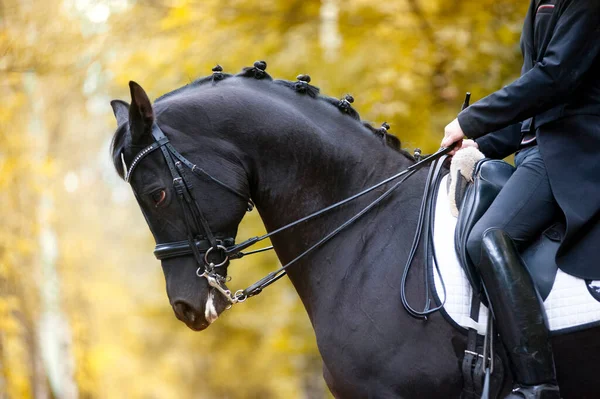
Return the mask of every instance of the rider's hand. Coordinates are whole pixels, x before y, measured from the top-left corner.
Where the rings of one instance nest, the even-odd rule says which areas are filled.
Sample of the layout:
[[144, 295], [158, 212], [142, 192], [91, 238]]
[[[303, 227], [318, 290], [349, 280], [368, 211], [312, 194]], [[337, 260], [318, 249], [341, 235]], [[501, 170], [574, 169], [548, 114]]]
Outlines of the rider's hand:
[[441, 143], [441, 147], [453, 147], [453, 150], [448, 154], [451, 156], [455, 154], [462, 146], [462, 141], [465, 136], [459, 123], [457, 118], [452, 121], [452, 122], [445, 127], [445, 136]]

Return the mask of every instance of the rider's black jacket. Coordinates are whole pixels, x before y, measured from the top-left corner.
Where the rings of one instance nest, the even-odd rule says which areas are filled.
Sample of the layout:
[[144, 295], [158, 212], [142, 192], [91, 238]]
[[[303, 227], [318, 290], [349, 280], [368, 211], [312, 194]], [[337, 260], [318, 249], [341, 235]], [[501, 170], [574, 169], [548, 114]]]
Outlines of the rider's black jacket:
[[545, 163], [554, 195], [566, 218], [567, 232], [557, 258], [558, 266], [568, 273], [585, 278], [600, 279], [600, 0], [560, 0], [548, 1], [532, 0], [524, 25], [521, 40], [521, 47], [524, 59], [521, 78], [477, 102], [459, 114], [458, 119], [466, 137], [475, 138], [482, 152], [488, 157], [502, 158], [518, 150], [524, 132], [533, 129]]

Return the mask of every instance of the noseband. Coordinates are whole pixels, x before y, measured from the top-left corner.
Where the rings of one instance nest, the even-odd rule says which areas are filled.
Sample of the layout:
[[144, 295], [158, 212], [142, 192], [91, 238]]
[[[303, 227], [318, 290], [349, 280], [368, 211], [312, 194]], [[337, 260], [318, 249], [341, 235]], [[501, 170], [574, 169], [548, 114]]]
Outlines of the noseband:
[[[248, 202], [248, 211], [252, 210], [254, 205], [249, 197], [217, 179], [185, 158], [170, 144], [169, 140], [155, 122], [152, 127], [152, 134], [155, 142], [140, 151], [126, 171], [125, 180], [130, 183], [132, 172], [146, 156], [160, 148], [173, 179], [173, 186], [183, 213], [187, 232], [187, 240], [165, 243], [158, 243], [153, 253], [158, 260], [193, 255], [199, 266], [196, 274], [207, 279], [208, 284], [216, 289], [232, 304], [243, 302], [249, 297], [259, 294], [266, 287], [278, 280], [286, 274], [286, 269], [328, 241], [386, 198], [409, 177], [422, 167], [441, 158], [453, 148], [442, 148], [434, 154], [412, 165], [408, 168], [350, 197], [279, 228], [259, 237], [253, 237], [237, 245], [234, 238], [217, 238], [212, 232], [194, 194], [191, 182], [186, 176], [187, 170], [199, 176], [204, 175], [219, 185]], [[233, 293], [225, 287], [226, 276], [217, 273], [218, 269], [228, 266], [230, 260], [241, 258], [246, 255], [271, 250], [272, 246], [248, 252], [241, 251], [272, 236], [354, 200], [400, 177], [402, 178], [358, 213], [276, 271], [269, 274], [246, 289]], [[412, 262], [419, 240], [415, 240], [407, 264], [407, 269]], [[415, 317], [432, 313], [441, 307], [410, 315]], [[424, 213], [421, 209], [420, 220]], [[430, 189], [427, 183], [426, 192]]]

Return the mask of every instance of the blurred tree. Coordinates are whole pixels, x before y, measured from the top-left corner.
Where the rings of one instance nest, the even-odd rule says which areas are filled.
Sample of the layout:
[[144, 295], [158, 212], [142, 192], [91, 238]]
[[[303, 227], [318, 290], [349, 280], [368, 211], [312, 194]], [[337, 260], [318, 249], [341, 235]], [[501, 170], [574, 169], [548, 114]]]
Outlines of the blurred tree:
[[[3, 222], [0, 228], [0, 395], [17, 398], [34, 397], [47, 397], [50, 391], [49, 378], [56, 367], [68, 358], [69, 346], [56, 345], [55, 339], [62, 340], [67, 332], [55, 332], [52, 341], [43, 342], [40, 338], [51, 330], [40, 328], [40, 318], [44, 307], [40, 297], [41, 290], [47, 292], [49, 298], [59, 295], [53, 289], [54, 281], [48, 273], [56, 274], [51, 254], [52, 210], [39, 208], [42, 203], [52, 203], [54, 167], [52, 152], [63, 116], [57, 110], [68, 108], [71, 101], [76, 101], [76, 96], [50, 92], [47, 88], [62, 84], [62, 88], [71, 91], [82, 83], [71, 76], [77, 70], [73, 66], [82, 54], [72, 53], [72, 41], [85, 42], [78, 29], [66, 23], [69, 19], [61, 12], [59, 0], [40, 3], [1, 0], [0, 5], [0, 87], [3, 106], [0, 112], [0, 137], [4, 145], [0, 150], [0, 207], [3, 212]], [[55, 395], [62, 397], [71, 397], [64, 388], [69, 384], [74, 387], [72, 379], [67, 376], [59, 384], [57, 379], [50, 379]], [[57, 360], [49, 362], [48, 353], [54, 353]], [[48, 250], [40, 252], [40, 246]]]

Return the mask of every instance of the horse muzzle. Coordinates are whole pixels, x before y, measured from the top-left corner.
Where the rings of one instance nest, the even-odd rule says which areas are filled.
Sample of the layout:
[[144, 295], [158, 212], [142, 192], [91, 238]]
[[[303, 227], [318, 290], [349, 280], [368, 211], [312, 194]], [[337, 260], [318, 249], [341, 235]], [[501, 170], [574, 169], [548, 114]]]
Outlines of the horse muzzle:
[[194, 306], [187, 302], [182, 300], [177, 300], [173, 302], [172, 307], [177, 319], [183, 322], [191, 329], [195, 331], [201, 331], [205, 329], [218, 319], [218, 317], [231, 305], [215, 288], [211, 288], [209, 291], [204, 304], [198, 307]]

